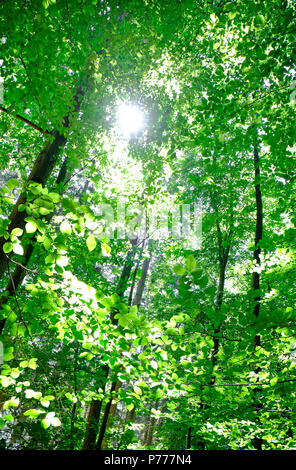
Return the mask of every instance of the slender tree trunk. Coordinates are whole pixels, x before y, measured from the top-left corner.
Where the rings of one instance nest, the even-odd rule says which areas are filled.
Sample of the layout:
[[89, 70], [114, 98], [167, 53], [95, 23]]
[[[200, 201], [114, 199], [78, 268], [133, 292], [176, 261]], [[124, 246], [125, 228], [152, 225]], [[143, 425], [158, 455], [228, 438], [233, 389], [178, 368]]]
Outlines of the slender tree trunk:
[[129, 294], [128, 304], [131, 305], [132, 303], [134, 290], [136, 283], [136, 278], [140, 264], [145, 243], [144, 240], [143, 240], [140, 253], [139, 255], [139, 259], [136, 265], [133, 273], [131, 286]]
[[187, 430], [186, 443], [186, 449], [190, 449], [191, 445], [191, 440], [192, 428], [190, 425]]
[[[102, 407], [102, 402], [99, 406], [92, 402], [97, 400], [92, 400], [90, 407], [90, 412], [86, 428], [83, 446], [83, 450], [91, 450], [98, 449], [98, 442], [96, 445], [96, 441], [98, 433], [101, 409]], [[137, 244], [137, 239], [131, 240], [132, 248], [128, 251], [123, 269], [121, 274], [116, 292], [120, 297], [122, 297], [127, 287], [136, 252]], [[102, 444], [107, 424], [108, 417], [110, 406], [111, 408], [112, 396], [106, 406], [99, 434], [100, 445]], [[111, 320], [114, 325], [116, 325], [118, 321], [115, 317], [117, 311], [115, 308], [110, 315]], [[104, 376], [106, 383], [109, 375], [109, 368], [107, 367], [104, 371]], [[111, 384], [111, 395], [115, 389], [117, 381]]]
[[150, 264], [152, 256], [150, 250], [149, 257], [144, 260], [143, 267], [143, 271], [141, 276], [137, 285], [137, 288], [133, 302], [133, 305], [135, 305], [139, 308], [141, 303], [144, 290]]
[[94, 448], [94, 444], [96, 440], [99, 423], [100, 416], [102, 405], [102, 400], [94, 399], [91, 402], [89, 410], [86, 430], [82, 450], [91, 450]]
[[[150, 422], [151, 416], [149, 412], [149, 415], [147, 417], [144, 429], [144, 433], [142, 443], [143, 446], [146, 446], [147, 444], [149, 433]], [[151, 413], [151, 411], [153, 404], [152, 402], [151, 402], [149, 410]]]
[[[255, 178], [255, 188], [256, 210], [256, 220], [255, 243], [255, 248], [253, 256], [254, 265], [255, 263], [258, 267], [260, 264], [260, 258], [261, 250], [260, 243], [262, 239], [263, 231], [263, 207], [261, 190], [260, 183], [260, 167], [259, 156], [257, 148], [254, 148], [254, 156]], [[261, 298], [258, 292], [260, 288], [260, 273], [255, 270], [252, 274], [252, 286], [253, 290], [257, 292], [255, 296], [255, 304], [253, 312], [256, 318], [259, 316], [260, 308], [260, 304]], [[260, 337], [256, 337], [256, 341], [260, 346]]]
[[[109, 428], [114, 417], [116, 409], [116, 404], [112, 401], [116, 397], [121, 386], [121, 381], [117, 381], [112, 383], [111, 388], [111, 392], [110, 390], [111, 397], [109, 401], [106, 406], [102, 423], [100, 429], [100, 431], [97, 443], [97, 450], [103, 450], [106, 448], [107, 442], [105, 434], [107, 429]], [[114, 397], [113, 398], [112, 393], [114, 393]]]
[[[229, 232], [225, 235], [225, 239], [224, 241], [222, 233], [218, 219], [216, 222], [218, 245], [219, 269], [219, 274], [218, 287], [215, 304], [215, 309], [217, 314], [219, 313], [223, 302], [225, 281], [225, 278], [231, 243], [233, 228], [233, 214], [231, 217]], [[213, 339], [214, 344], [213, 345], [211, 353], [212, 375], [209, 385], [215, 385], [216, 377], [214, 373], [214, 368], [217, 363], [217, 355], [219, 351], [220, 340], [218, 335], [221, 330], [221, 323], [217, 326], [213, 325], [214, 334]], [[202, 449], [205, 449], [205, 443], [202, 437], [199, 442]], [[202, 410], [206, 408], [207, 405], [201, 403], [200, 407]]]
[[[223, 302], [226, 269], [228, 261], [230, 246], [231, 240], [230, 242], [231, 235], [231, 231], [228, 238], [228, 243], [225, 248], [219, 247], [219, 276], [218, 289], [216, 299], [216, 308], [215, 306], [216, 313], [219, 313]], [[211, 358], [213, 369], [217, 362], [217, 355], [219, 351], [219, 346], [220, 342], [219, 338], [216, 334], [220, 333], [221, 328], [221, 324], [217, 325], [219, 326], [214, 327], [214, 345], [212, 351]], [[216, 379], [214, 375], [211, 380], [211, 383], [214, 384]]]
[[[108, 406], [106, 406], [98, 440], [97, 445], [98, 450], [104, 449], [106, 446], [106, 442], [105, 433], [112, 421], [116, 412], [117, 405], [112, 403], [113, 397], [111, 396]], [[144, 260], [142, 274], [138, 282], [137, 287], [136, 293], [133, 301], [133, 305], [135, 305], [139, 308], [141, 302], [148, 273], [150, 263], [152, 258], [151, 249], [149, 249], [149, 257]], [[121, 386], [121, 382], [117, 381], [112, 383], [112, 388], [115, 392], [115, 397], [118, 392]]]
[[[146, 424], [143, 442], [143, 446], [151, 446], [153, 442], [153, 434], [155, 429], [156, 421], [156, 417], [150, 414], [148, 417], [147, 423]], [[157, 411], [159, 407], [159, 404], [160, 403], [156, 402], [154, 407]], [[152, 402], [150, 410], [151, 411], [153, 404]]]
[[[260, 182], [260, 166], [259, 155], [257, 147], [254, 147], [253, 154], [254, 158], [255, 180], [255, 189], [256, 211], [255, 247], [254, 254], [253, 253], [254, 268], [260, 266], [260, 256], [261, 250], [260, 243], [262, 239], [263, 231], [263, 206]], [[259, 316], [261, 303], [260, 286], [260, 273], [254, 270], [252, 274], [252, 288], [255, 294], [254, 300], [255, 302], [253, 313], [256, 318]], [[256, 398], [254, 407], [256, 414], [256, 421], [260, 426], [260, 420], [259, 413], [262, 408], [262, 404]], [[253, 443], [256, 450], [262, 450], [262, 438], [257, 436], [254, 439]], [[254, 341], [255, 349], [261, 345], [260, 335], [255, 335]], [[255, 388], [254, 391], [255, 395], [259, 393], [260, 389]], [[260, 366], [254, 371], [258, 374], [260, 371]]]
[[[29, 176], [25, 186], [25, 189], [31, 181], [45, 185], [53, 171], [56, 165], [60, 151], [65, 145], [67, 141], [66, 137], [55, 129], [51, 134], [51, 139], [46, 142], [43, 149], [39, 154]], [[29, 244], [25, 247], [22, 263], [18, 265], [8, 283], [7, 288], [8, 296], [3, 296], [0, 300], [0, 308], [4, 305], [23, 281], [26, 274], [26, 268], [33, 252], [36, 235]], [[27, 215], [26, 211], [19, 212], [19, 206], [26, 203], [25, 191], [19, 197], [9, 217], [10, 223], [7, 230], [10, 232], [16, 227], [24, 229], [25, 225], [25, 219]], [[80, 85], [74, 96], [74, 109], [65, 116], [63, 120], [63, 129], [68, 129], [70, 125], [71, 116], [79, 111], [85, 93]], [[0, 240], [0, 278], [7, 268], [7, 257], [3, 250], [3, 246], [6, 241], [3, 236]], [[56, 181], [57, 185], [61, 183], [65, 182], [67, 170], [66, 160], [65, 158]], [[2, 334], [6, 321], [5, 317], [0, 323], [0, 335]], [[45, 216], [46, 221], [51, 219], [52, 215]]]

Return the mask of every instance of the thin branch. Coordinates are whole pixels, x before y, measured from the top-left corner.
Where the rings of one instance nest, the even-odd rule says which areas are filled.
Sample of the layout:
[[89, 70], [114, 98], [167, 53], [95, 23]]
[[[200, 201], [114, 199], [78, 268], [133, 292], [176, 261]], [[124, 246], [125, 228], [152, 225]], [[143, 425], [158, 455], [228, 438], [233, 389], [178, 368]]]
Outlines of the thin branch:
[[[22, 121], [26, 124], [38, 131], [44, 135], [51, 135], [51, 134], [48, 130], [44, 130], [39, 126], [35, 124], [26, 118], [25, 118], [17, 113], [16, 115], [12, 116]], [[11, 115], [8, 109], [2, 106], [0, 106], [0, 110], [9, 115]]]
[[9, 257], [6, 254], [6, 258], [10, 261], [16, 265], [20, 266], [20, 267], [26, 271], [27, 271], [34, 274], [41, 274], [36, 271], [31, 270], [20, 263], [17, 262], [13, 260]]

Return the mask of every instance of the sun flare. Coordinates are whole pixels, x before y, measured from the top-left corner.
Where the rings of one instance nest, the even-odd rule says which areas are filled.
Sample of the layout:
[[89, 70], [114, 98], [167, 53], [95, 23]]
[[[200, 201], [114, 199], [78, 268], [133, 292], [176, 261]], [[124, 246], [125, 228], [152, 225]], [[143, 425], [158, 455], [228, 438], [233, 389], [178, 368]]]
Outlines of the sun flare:
[[126, 136], [129, 136], [136, 133], [143, 127], [144, 117], [143, 113], [139, 107], [135, 105], [129, 104], [123, 104], [119, 106], [117, 113], [117, 119], [118, 125], [120, 132]]

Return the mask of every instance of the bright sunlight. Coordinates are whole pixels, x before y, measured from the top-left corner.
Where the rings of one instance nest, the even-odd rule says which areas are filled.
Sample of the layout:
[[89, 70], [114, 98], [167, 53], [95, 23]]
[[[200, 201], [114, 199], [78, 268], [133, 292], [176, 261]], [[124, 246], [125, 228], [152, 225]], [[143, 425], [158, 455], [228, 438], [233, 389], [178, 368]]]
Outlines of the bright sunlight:
[[136, 133], [143, 127], [144, 117], [143, 113], [139, 107], [135, 105], [129, 104], [121, 104], [118, 109], [117, 114], [117, 120], [119, 129], [121, 133], [128, 137]]

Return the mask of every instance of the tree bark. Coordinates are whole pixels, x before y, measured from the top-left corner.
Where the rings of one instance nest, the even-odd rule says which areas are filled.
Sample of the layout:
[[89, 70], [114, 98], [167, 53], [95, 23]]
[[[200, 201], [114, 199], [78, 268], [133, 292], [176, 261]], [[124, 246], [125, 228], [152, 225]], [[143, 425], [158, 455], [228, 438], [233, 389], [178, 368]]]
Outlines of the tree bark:
[[100, 416], [102, 405], [102, 400], [94, 399], [91, 402], [89, 410], [86, 430], [83, 444], [82, 449], [87, 450], [93, 449], [96, 439]]
[[[25, 189], [31, 181], [45, 185], [52, 172], [55, 167], [61, 149], [65, 146], [67, 139], [63, 134], [56, 130], [51, 133], [52, 137], [51, 141], [47, 141], [38, 156], [32, 169], [25, 186]], [[27, 215], [26, 211], [18, 212], [20, 204], [25, 204], [26, 200], [25, 192], [22, 192], [19, 197], [10, 215], [9, 214], [10, 223], [7, 230], [10, 232], [16, 227], [24, 229], [25, 225], [25, 219]], [[6, 241], [4, 237], [0, 237], [0, 277], [3, 275], [6, 269], [6, 257], [3, 251], [3, 246]], [[80, 86], [77, 90], [74, 97], [74, 113], [78, 112], [80, 108], [84, 92]], [[64, 129], [69, 128], [70, 120], [70, 110], [63, 120], [63, 125]]]
[[[98, 449], [98, 442], [96, 443], [98, 433], [100, 416], [102, 406], [102, 402], [99, 407], [92, 403], [96, 400], [92, 400], [90, 407], [90, 413], [85, 433], [85, 437], [83, 445], [83, 450], [91, 450]], [[127, 287], [136, 251], [137, 243], [137, 239], [131, 240], [132, 248], [128, 251], [125, 262], [118, 284], [116, 292], [120, 297], [122, 297]], [[100, 445], [103, 441], [110, 407], [111, 407], [112, 397], [107, 404], [105, 409], [100, 431], [99, 435]], [[115, 309], [110, 313], [111, 322], [115, 325], [119, 322], [114, 316], [118, 313]], [[104, 372], [105, 380], [107, 380], [109, 373], [109, 369], [107, 366]], [[111, 392], [115, 390], [117, 381], [111, 384]], [[104, 433], [101, 429], [104, 429]]]
[[[219, 270], [218, 291], [217, 289], [216, 302], [215, 308], [217, 315], [221, 308], [223, 302], [226, 271], [229, 255], [233, 230], [233, 215], [231, 215], [230, 225], [228, 234], [225, 235], [224, 241], [222, 233], [218, 219], [216, 222], [218, 245]], [[221, 330], [221, 323], [217, 326], [213, 326], [214, 333], [213, 340], [214, 343], [212, 348], [211, 355], [212, 372], [212, 376], [210, 380], [210, 385], [215, 385], [216, 377], [213, 372], [214, 368], [217, 363], [217, 355], [219, 351], [220, 341], [218, 334]], [[199, 442], [200, 446], [205, 450], [205, 443], [202, 437]], [[200, 408], [205, 410], [206, 405], [201, 402]], [[190, 433], [190, 437], [191, 439], [192, 427]], [[227, 242], [225, 247], [223, 245]]]
[[[25, 277], [28, 272], [26, 269], [33, 253], [35, 247], [36, 237], [36, 233], [25, 247], [22, 262], [21, 264], [18, 264], [13, 273], [7, 284], [6, 291], [8, 295], [3, 295], [0, 299], [0, 308], [7, 303], [14, 294], [16, 290], [22, 283]], [[64, 188], [61, 184], [66, 182], [67, 174], [67, 156], [63, 162], [56, 180], [55, 186], [59, 188], [58, 193], [61, 194]], [[0, 335], [2, 334], [6, 321], [6, 317], [0, 321]], [[48, 224], [53, 216], [53, 212], [43, 217]], [[8, 261], [6, 257], [6, 268]]]
[[191, 445], [191, 440], [192, 428], [190, 425], [187, 430], [186, 443], [186, 449], [190, 449]]
[[[97, 444], [97, 450], [103, 450], [106, 446], [106, 440], [105, 435], [106, 431], [110, 425], [115, 415], [117, 406], [116, 403], [112, 404], [113, 397], [111, 397], [105, 409], [103, 421], [101, 427], [99, 436]], [[138, 282], [137, 287], [136, 293], [133, 301], [133, 305], [135, 305], [139, 308], [142, 298], [150, 264], [152, 256], [151, 249], [149, 249], [149, 258], [144, 259], [142, 274]], [[117, 381], [112, 383], [111, 390], [114, 390], [116, 395], [121, 387], [121, 381]]]
[[[262, 239], [263, 231], [263, 206], [260, 182], [260, 164], [259, 155], [257, 147], [254, 147], [253, 153], [254, 159], [255, 181], [255, 190], [256, 212], [255, 246], [253, 257], [254, 267], [260, 267], [260, 258], [261, 250], [260, 243]], [[252, 276], [252, 288], [255, 294], [254, 299], [255, 303], [253, 311], [255, 318], [258, 318], [260, 311], [261, 302], [260, 287], [260, 273], [256, 271], [253, 271]], [[254, 407], [256, 415], [256, 421], [260, 426], [260, 421], [259, 412], [262, 408], [262, 404], [256, 400]], [[256, 450], [262, 450], [263, 439], [258, 436], [254, 438], [253, 443]], [[255, 335], [254, 341], [255, 349], [261, 345], [260, 335]], [[258, 394], [260, 389], [254, 388], [254, 395]], [[261, 370], [259, 366], [255, 372], [258, 374]]]

